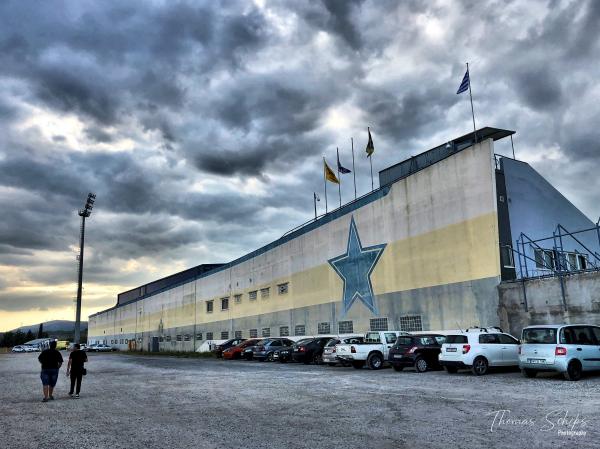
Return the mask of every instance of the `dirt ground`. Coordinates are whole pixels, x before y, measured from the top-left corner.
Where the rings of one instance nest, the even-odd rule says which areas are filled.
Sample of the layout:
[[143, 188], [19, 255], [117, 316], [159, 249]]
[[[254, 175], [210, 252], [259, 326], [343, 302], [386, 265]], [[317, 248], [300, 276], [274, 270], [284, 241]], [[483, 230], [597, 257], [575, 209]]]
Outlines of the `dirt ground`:
[[63, 367], [55, 393], [56, 401], [42, 403], [37, 354], [0, 354], [0, 448], [150, 449], [155, 448], [385, 448], [576, 448], [598, 447], [600, 414], [600, 375], [589, 376], [578, 382], [568, 382], [555, 375], [526, 380], [517, 372], [503, 372], [477, 377], [466, 372], [453, 375], [442, 372], [419, 374], [409, 369], [399, 373], [389, 369], [374, 371], [322, 366], [111, 354], [90, 354], [80, 400], [70, 399]]

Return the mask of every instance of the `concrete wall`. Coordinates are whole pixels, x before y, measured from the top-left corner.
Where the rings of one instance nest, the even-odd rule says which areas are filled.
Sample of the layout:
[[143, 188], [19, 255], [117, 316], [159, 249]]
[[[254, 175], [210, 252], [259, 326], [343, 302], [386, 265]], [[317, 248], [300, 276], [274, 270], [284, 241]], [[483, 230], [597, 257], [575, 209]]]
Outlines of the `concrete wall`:
[[[279, 326], [289, 326], [291, 335], [296, 325], [306, 325], [306, 334], [316, 334], [318, 323], [327, 322], [336, 333], [338, 321], [353, 320], [355, 333], [368, 331], [371, 318], [387, 318], [390, 329], [399, 326], [401, 316], [420, 314], [425, 329], [456, 328], [459, 321], [463, 326], [498, 324], [496, 287], [500, 273], [493, 149], [492, 139], [465, 150], [372, 194], [358, 208], [349, 206], [325, 218], [293, 238], [274, 243], [195, 280], [148, 297], [136, 302], [102, 312], [89, 318], [89, 340], [140, 339], [145, 350], [152, 336], [179, 335], [213, 332], [213, 338], [219, 338], [222, 331], [241, 331], [247, 339], [250, 329], [271, 328], [271, 336], [279, 336]], [[344, 307], [344, 281], [331, 262], [347, 253], [352, 235], [352, 222], [359, 240], [361, 257], [370, 251], [380, 251], [369, 276], [361, 276], [359, 264], [347, 267], [347, 283], [358, 282], [366, 296], [370, 280], [374, 296], [372, 308], [357, 298], [348, 310]], [[184, 350], [193, 349], [197, 342], [178, 342], [176, 348]], [[277, 284], [288, 283], [288, 293], [278, 295]], [[219, 300], [229, 296], [229, 309], [221, 310]], [[259, 291], [270, 288], [269, 298], [263, 298]], [[207, 312], [207, 301], [214, 301], [214, 311]], [[258, 298], [252, 301], [249, 296], [251, 291], [258, 291]], [[241, 301], [236, 304], [234, 295], [241, 295]]]
[[538, 324], [584, 323], [600, 325], [600, 272], [591, 272], [593, 273], [574, 274], [564, 277], [566, 311], [562, 297], [559, 277], [544, 278], [525, 281], [528, 310], [525, 310], [525, 302], [522, 283], [518, 281], [512, 282], [504, 282], [498, 286], [499, 300], [499, 313], [503, 329], [509, 329], [513, 335], [518, 336], [523, 328], [529, 325]]

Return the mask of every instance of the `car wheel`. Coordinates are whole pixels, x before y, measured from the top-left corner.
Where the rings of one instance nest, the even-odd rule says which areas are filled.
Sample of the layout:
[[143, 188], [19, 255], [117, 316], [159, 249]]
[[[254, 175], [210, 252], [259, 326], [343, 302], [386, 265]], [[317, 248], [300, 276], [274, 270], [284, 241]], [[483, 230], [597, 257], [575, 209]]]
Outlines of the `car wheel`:
[[422, 357], [418, 357], [415, 362], [415, 368], [417, 372], [422, 373], [427, 371], [429, 367], [426, 359]]
[[581, 379], [582, 375], [582, 369], [581, 364], [578, 360], [574, 360], [570, 362], [564, 375], [567, 380], [573, 381], [577, 381]]
[[454, 374], [457, 373], [458, 369], [457, 367], [449, 366], [445, 366], [445, 370], [450, 374]]
[[537, 371], [532, 369], [523, 369], [522, 372], [523, 375], [528, 378], [535, 378], [537, 374]]
[[272, 362], [273, 360], [273, 354], [272, 352], [268, 354], [266, 358], [267, 361]]
[[356, 369], [362, 369], [365, 364], [365, 362], [363, 361], [354, 361], [353, 363], [352, 361], [352, 366]]
[[374, 354], [370, 354], [367, 360], [367, 364], [370, 370], [378, 370], [382, 368], [383, 364], [383, 359], [381, 355], [377, 353], [372, 353]]
[[393, 369], [398, 372], [404, 371], [403, 370], [403, 368], [405, 367], [397, 365], [393, 365]]
[[488, 369], [488, 362], [486, 358], [481, 356], [476, 358], [475, 359], [473, 363], [472, 370], [473, 374], [477, 375], [478, 376], [484, 375], [487, 373]]

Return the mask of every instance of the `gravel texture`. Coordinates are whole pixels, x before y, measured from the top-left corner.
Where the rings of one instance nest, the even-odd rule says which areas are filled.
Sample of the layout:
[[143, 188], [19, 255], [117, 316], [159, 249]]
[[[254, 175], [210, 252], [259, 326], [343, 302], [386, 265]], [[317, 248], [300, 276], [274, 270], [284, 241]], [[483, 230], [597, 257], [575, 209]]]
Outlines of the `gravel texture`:
[[[480, 448], [576, 448], [598, 447], [600, 414], [600, 375], [589, 376], [578, 382], [568, 382], [559, 377], [546, 375], [535, 379], [525, 379], [517, 372], [502, 372], [476, 377], [467, 372], [450, 375], [444, 372], [416, 373], [410, 369], [399, 373], [388, 368], [378, 371], [338, 367], [113, 354], [89, 354], [88, 375], [84, 378], [81, 400], [67, 397], [68, 383], [63, 366], [55, 393], [56, 401], [42, 403], [37, 354], [0, 354], [0, 448], [148, 449], [153, 448]], [[492, 426], [496, 411], [505, 410], [504, 422]], [[559, 430], [585, 431], [586, 435], [560, 435]]]

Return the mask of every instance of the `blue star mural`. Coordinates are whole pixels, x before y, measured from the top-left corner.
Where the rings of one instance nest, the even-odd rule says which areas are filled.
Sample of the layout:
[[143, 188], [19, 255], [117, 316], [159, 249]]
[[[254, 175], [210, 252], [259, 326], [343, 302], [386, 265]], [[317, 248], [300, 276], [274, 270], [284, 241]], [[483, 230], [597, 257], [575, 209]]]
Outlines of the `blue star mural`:
[[378, 311], [375, 301], [370, 276], [383, 252], [386, 244], [382, 244], [364, 248], [362, 247], [354, 219], [352, 216], [351, 220], [346, 253], [329, 260], [329, 263], [344, 282], [343, 295], [343, 309], [342, 316], [346, 314], [354, 302], [358, 299], [375, 315], [378, 315]]

